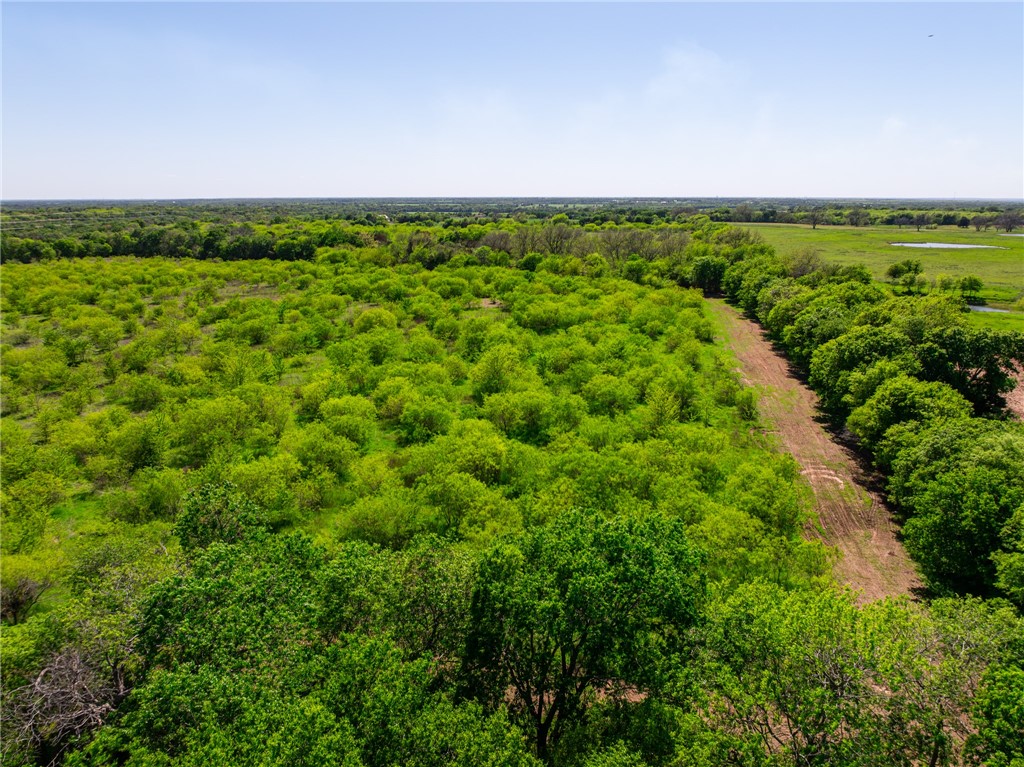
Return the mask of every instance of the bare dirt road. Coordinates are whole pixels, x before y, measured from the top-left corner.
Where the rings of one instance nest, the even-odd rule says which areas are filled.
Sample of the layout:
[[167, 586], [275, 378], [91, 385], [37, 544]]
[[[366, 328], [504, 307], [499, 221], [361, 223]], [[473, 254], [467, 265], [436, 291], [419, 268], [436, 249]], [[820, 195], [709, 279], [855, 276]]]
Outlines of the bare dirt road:
[[720, 299], [708, 299], [711, 310], [740, 364], [740, 374], [746, 385], [753, 387], [760, 393], [760, 414], [767, 429], [777, 435], [781, 448], [793, 455], [814, 493], [817, 524], [808, 525], [806, 536], [819, 538], [837, 550], [839, 556], [835, 566], [835, 577], [860, 592], [862, 601], [870, 601], [889, 596], [910, 594], [922, 585], [913, 563], [896, 537], [896, 528], [882, 497], [868, 488], [872, 478], [864, 473], [854, 455], [834, 439], [818, 420], [817, 395], [793, 375], [786, 357], [775, 351], [758, 326]]

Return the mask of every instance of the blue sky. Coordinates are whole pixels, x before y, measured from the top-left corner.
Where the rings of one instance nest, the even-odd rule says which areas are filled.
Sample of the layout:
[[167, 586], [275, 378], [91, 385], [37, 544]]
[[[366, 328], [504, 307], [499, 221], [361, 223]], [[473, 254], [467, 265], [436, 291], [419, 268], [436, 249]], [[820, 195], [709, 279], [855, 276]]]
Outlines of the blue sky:
[[2, 198], [8, 199], [362, 196], [786, 196], [1020, 198], [1024, 194], [1024, 7], [1019, 3], [412, 3], [3, 3]]

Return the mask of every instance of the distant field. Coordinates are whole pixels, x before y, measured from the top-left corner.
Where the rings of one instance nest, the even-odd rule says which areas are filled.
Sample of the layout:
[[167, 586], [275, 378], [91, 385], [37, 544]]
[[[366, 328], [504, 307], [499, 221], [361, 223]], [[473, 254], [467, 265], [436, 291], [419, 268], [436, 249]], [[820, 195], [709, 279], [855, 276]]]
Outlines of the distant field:
[[998, 330], [1024, 332], [1024, 312], [992, 313], [986, 313], [972, 312], [971, 315], [972, 324], [979, 327], [983, 327]]
[[[748, 228], [755, 230], [782, 255], [810, 248], [818, 249], [824, 259], [844, 264], [861, 263], [868, 267], [876, 279], [883, 280], [886, 268], [892, 263], [909, 258], [922, 261], [925, 277], [931, 279], [945, 273], [953, 276], [976, 275], [985, 283], [980, 295], [990, 305], [1006, 308], [1024, 294], [1024, 237], [1003, 236], [990, 230], [982, 232], [946, 227], [918, 231], [913, 227], [852, 227], [820, 226], [816, 229], [801, 225], [767, 224], [744, 224]], [[929, 249], [892, 246], [891, 242], [935, 242], [997, 246], [1005, 249], [995, 250]], [[1001, 327], [1010, 327], [1016, 319], [1001, 315], [984, 324], [997, 324]]]

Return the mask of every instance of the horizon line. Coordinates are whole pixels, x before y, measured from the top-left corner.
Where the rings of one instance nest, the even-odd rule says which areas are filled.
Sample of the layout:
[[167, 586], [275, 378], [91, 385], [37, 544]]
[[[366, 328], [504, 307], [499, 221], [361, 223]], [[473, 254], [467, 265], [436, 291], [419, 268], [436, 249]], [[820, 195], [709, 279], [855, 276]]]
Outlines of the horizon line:
[[956, 202], [1007, 202], [1024, 204], [1024, 197], [953, 197], [877, 196], [777, 195], [608, 195], [601, 196], [585, 195], [381, 195], [335, 196], [312, 195], [308, 196], [284, 196], [136, 197], [64, 197], [42, 198], [0, 198], [0, 206], [10, 204], [90, 203], [105, 202], [144, 203], [244, 202], [321, 201], [451, 201], [519, 200], [530, 201], [595, 201], [612, 202], [645, 201], [682, 202], [705, 200], [740, 201], [781, 200], [863, 201], [933, 201]]

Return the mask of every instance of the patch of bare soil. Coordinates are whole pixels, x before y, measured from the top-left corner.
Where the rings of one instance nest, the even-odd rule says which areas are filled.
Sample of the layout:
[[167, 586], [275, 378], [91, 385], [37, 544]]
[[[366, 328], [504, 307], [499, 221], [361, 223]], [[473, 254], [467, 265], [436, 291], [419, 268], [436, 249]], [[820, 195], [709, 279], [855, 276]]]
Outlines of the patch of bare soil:
[[218, 291], [219, 297], [222, 299], [238, 296], [249, 297], [258, 297], [275, 299], [280, 297], [280, 291], [278, 286], [247, 283], [240, 280], [232, 280], [226, 282], [222, 288]]
[[1024, 371], [1021, 371], [1016, 374], [1017, 385], [1015, 389], [1006, 395], [1007, 409], [1016, 415], [1018, 419], [1024, 420]]
[[777, 437], [782, 448], [794, 456], [814, 493], [817, 524], [806, 527], [805, 536], [819, 538], [838, 551], [839, 557], [834, 569], [837, 578], [859, 592], [862, 601], [871, 601], [888, 596], [911, 594], [922, 585], [916, 569], [896, 535], [897, 528], [881, 495], [872, 488], [878, 479], [864, 470], [853, 451], [836, 441], [821, 423], [816, 394], [794, 375], [786, 358], [775, 350], [758, 325], [742, 317], [738, 311], [719, 299], [708, 299], [709, 306], [727, 335], [727, 340], [740, 364], [740, 374], [746, 385], [754, 387], [762, 395], [759, 406], [762, 420]]

